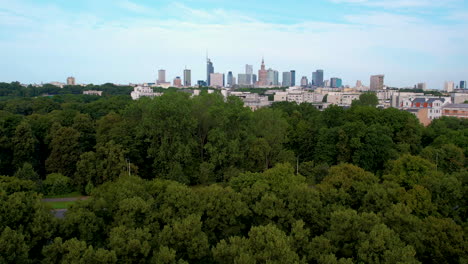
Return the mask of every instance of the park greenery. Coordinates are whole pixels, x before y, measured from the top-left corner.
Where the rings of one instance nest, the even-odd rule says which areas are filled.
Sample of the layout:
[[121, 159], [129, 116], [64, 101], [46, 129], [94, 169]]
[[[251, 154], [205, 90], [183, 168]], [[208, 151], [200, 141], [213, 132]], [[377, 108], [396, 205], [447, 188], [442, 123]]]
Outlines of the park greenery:
[[[103, 97], [55, 92], [53, 97], [31, 96], [18, 92], [3, 94], [9, 98], [0, 101], [0, 176], [0, 263], [331, 263], [467, 263], [468, 196], [467, 180], [468, 120], [443, 117], [424, 128], [411, 113], [394, 109], [377, 109], [372, 95], [365, 94], [347, 110], [334, 105], [320, 112], [312, 104], [276, 103], [269, 108], [252, 111], [237, 98], [205, 93], [192, 98], [186, 93], [171, 91], [158, 98], [132, 101], [128, 94], [109, 92]], [[54, 218], [51, 207], [41, 201], [44, 195], [58, 195], [73, 191], [92, 196], [71, 206], [63, 219]], [[17, 84], [0, 84], [0, 92], [14, 90]]]

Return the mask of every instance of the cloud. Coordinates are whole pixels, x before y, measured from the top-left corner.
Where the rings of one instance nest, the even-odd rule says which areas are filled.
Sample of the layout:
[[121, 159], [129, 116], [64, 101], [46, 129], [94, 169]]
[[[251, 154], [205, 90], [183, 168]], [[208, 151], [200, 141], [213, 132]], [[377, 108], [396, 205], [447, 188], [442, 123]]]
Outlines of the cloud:
[[155, 15], [159, 13], [155, 10], [146, 6], [127, 0], [120, 0], [117, 2], [117, 6], [127, 11], [134, 12], [134, 13], [147, 14]]
[[430, 8], [437, 7], [442, 7], [453, 6], [459, 0], [446, 0], [442, 1], [426, 0], [329, 0], [335, 3], [352, 4], [363, 5], [372, 7], [393, 8], [415, 8], [432, 7]]

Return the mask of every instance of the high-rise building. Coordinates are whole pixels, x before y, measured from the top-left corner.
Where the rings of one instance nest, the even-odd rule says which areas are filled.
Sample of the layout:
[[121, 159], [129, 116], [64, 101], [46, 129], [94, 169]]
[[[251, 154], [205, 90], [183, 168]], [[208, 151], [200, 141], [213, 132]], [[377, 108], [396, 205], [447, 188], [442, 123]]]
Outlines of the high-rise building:
[[247, 85], [255, 84], [256, 83], [252, 83], [253, 77], [253, 65], [246, 64], [245, 67], [245, 74], [249, 75], [248, 76], [248, 80], [250, 80], [250, 83], [246, 84]]
[[361, 80], [357, 80], [356, 85], [357, 88], [363, 87], [362, 82]]
[[296, 74], [295, 70], [291, 70], [290, 73], [291, 71], [291, 86], [295, 86], [296, 84]]
[[201, 87], [207, 87], [207, 85], [206, 81], [202, 80], [198, 80], [197, 83], [198, 86]]
[[322, 87], [330, 87], [330, 81], [328, 80], [324, 80], [323, 83]]
[[278, 79], [279, 75], [278, 71], [274, 70], [270, 68], [270, 69], [267, 70], [267, 85], [270, 86], [275, 86], [279, 85], [279, 81]]
[[307, 76], [303, 76], [301, 79], [301, 87], [307, 87], [308, 85], [308, 80]]
[[75, 80], [75, 78], [73, 77], [68, 77], [67, 80], [67, 85], [76, 85]]
[[166, 71], [164, 69], [160, 69], [159, 71], [158, 69], [158, 77], [157, 84], [161, 84], [166, 82]]
[[373, 91], [383, 90], [384, 86], [384, 75], [372, 75], [370, 79], [370, 90]]
[[211, 80], [210, 86], [212, 87], [216, 87], [220, 88], [225, 86], [224, 79], [224, 74], [220, 73], [211, 73], [210, 76], [210, 82]]
[[211, 74], [214, 73], [214, 69], [213, 64], [209, 58], [207, 58], [207, 81], [206, 81], [208, 86], [211, 86], [211, 82], [210, 77], [211, 79]]
[[250, 77], [252, 77], [252, 84], [256, 84], [257, 82], [257, 76], [258, 75], [254, 74]]
[[182, 87], [182, 80], [178, 75], [173, 81], [173, 86], [176, 87]]
[[191, 85], [191, 70], [189, 69], [185, 69], [184, 72], [184, 86], [186, 87], [190, 87]]
[[227, 87], [232, 87], [233, 85], [233, 77], [234, 79], [232, 71], [229, 71], [227, 77]]
[[241, 86], [246, 86], [251, 85], [251, 79], [250, 79], [252, 76], [248, 74], [238, 74], [238, 85]]
[[320, 69], [313, 73], [313, 79], [312, 81], [314, 86], [321, 87], [325, 86], [324, 85], [324, 71]]
[[236, 79], [237, 78], [233, 76], [232, 79], [232, 86], [235, 86], [237, 84]]
[[417, 85], [417, 89], [423, 90], [423, 91], [427, 90], [427, 84], [425, 83], [418, 83]]
[[455, 85], [453, 81], [448, 81], [444, 83], [446, 84], [445, 85], [444, 90], [447, 92], [453, 92], [455, 87]]
[[268, 84], [268, 79], [267, 81], [268, 74], [266, 68], [265, 70], [265, 66], [264, 59], [262, 59], [262, 62], [260, 70], [258, 72], [258, 80], [257, 85], [260, 86], [267, 86]]
[[467, 81], [460, 81], [460, 89], [467, 89]]
[[334, 88], [341, 88], [342, 86], [342, 79], [336, 77], [332, 77], [330, 80], [331, 87]]
[[283, 77], [282, 80], [282, 86], [285, 87], [291, 87], [291, 74], [292, 76], [291, 72], [283, 72], [282, 77]]

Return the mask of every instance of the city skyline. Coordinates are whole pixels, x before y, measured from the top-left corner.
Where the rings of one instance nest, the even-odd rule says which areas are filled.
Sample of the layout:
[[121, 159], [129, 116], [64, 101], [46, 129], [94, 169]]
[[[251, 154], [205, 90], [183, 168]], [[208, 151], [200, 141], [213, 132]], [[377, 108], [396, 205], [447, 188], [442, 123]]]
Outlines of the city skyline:
[[[192, 84], [206, 76], [202, 55], [208, 50], [217, 72], [241, 74], [245, 64], [254, 65], [254, 73], [259, 69], [260, 58], [264, 56], [268, 67], [277, 70], [281, 73], [292, 69], [296, 70], [296, 84], [301, 76], [306, 76], [311, 80], [314, 69], [325, 69], [327, 79], [333, 76], [339, 76], [345, 84], [351, 85], [357, 80], [363, 80], [365, 85], [369, 85], [369, 75], [386, 74], [386, 84], [393, 87], [407, 87], [426, 81], [428, 89], [443, 89], [445, 81], [466, 81], [468, 52], [464, 43], [468, 42], [468, 2], [455, 0], [437, 2], [426, 0], [400, 0], [396, 1], [380, 0], [327, 0], [310, 2], [280, 3], [268, 5], [262, 0], [251, 3], [200, 1], [160, 1], [156, 3], [148, 1], [64, 1], [46, 0], [40, 1], [24, 0], [12, 1], [0, 0], [0, 48], [0, 81], [7, 82], [40, 83], [60, 80], [69, 75], [75, 76], [80, 83], [115, 83], [150, 82], [155, 80], [155, 69], [167, 69], [167, 81], [182, 75], [185, 64], [191, 70]], [[313, 16], [300, 14], [309, 9], [315, 11]]]

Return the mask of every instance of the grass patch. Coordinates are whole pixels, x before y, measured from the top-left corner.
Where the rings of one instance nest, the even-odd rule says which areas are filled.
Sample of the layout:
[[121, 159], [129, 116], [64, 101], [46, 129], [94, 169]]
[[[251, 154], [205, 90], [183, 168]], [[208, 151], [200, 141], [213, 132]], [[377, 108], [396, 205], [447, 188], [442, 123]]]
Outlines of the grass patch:
[[79, 192], [73, 192], [71, 193], [59, 195], [49, 195], [43, 197], [45, 198], [69, 198], [80, 197], [83, 195]]
[[67, 209], [72, 205], [76, 203], [76, 201], [68, 201], [64, 202], [44, 202], [47, 204], [53, 209]]

